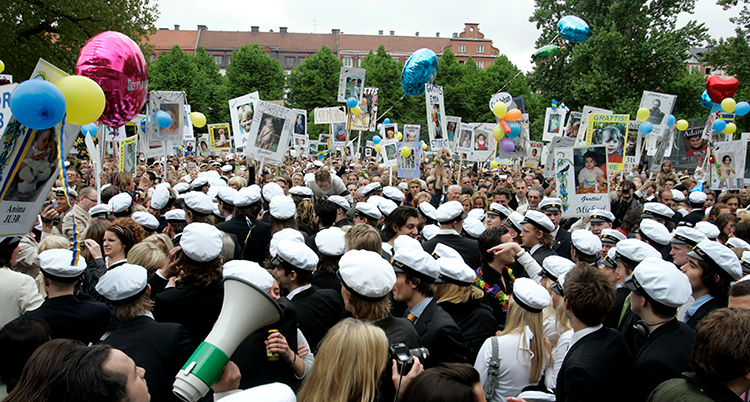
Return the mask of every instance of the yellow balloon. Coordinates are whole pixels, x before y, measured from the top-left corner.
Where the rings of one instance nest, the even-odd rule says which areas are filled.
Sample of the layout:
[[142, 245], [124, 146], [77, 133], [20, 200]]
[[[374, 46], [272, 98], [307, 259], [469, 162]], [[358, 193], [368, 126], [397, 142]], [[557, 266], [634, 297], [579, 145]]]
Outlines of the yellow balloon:
[[493, 105], [493, 114], [499, 118], [503, 118], [507, 112], [507, 105], [503, 102], [498, 102]]
[[639, 121], [644, 122], [650, 117], [650, 110], [647, 108], [643, 107], [637, 110], [637, 117]]
[[735, 123], [727, 123], [725, 129], [721, 131], [723, 132], [721, 133], [728, 134], [732, 134], [736, 131], [737, 127]]
[[64, 77], [56, 81], [55, 85], [60, 89], [64, 96], [66, 101], [66, 121], [72, 124], [79, 125], [83, 125], [91, 123], [99, 119], [103, 112], [106, 105], [106, 101], [104, 93], [101, 87], [94, 81], [87, 77], [75, 75]]
[[427, 145], [426, 143], [422, 143], [422, 149], [425, 150], [427, 149]]
[[362, 111], [359, 105], [351, 109], [352, 114], [357, 115], [361, 114]]
[[200, 128], [205, 126], [207, 122], [205, 115], [199, 112], [193, 112], [191, 113], [190, 114], [190, 118], [194, 126]]
[[0, 73], [2, 73], [3, 72], [5, 67], [4, 63], [0, 60]]
[[732, 98], [726, 98], [721, 102], [721, 106], [723, 110], [729, 113], [733, 113], [736, 107], [736, 101]]
[[407, 147], [402, 147], [400, 151], [402, 157], [407, 158], [411, 155], [411, 149]]
[[399, 141], [401, 141], [403, 137], [403, 134], [401, 132], [397, 132], [395, 135], [395, 138]]
[[500, 124], [497, 124], [495, 128], [493, 130], [493, 135], [495, 139], [499, 141], [500, 140], [505, 136], [505, 132], [503, 128]]
[[376, 153], [380, 153], [381, 152], [381, 148], [380, 144], [376, 144], [374, 148]]
[[676, 128], [681, 131], [682, 131], [686, 130], [689, 126], [689, 124], [686, 120], [682, 119], [676, 122]]
[[490, 162], [490, 166], [492, 169], [496, 169], [498, 166], [499, 165], [497, 161], [492, 161]]

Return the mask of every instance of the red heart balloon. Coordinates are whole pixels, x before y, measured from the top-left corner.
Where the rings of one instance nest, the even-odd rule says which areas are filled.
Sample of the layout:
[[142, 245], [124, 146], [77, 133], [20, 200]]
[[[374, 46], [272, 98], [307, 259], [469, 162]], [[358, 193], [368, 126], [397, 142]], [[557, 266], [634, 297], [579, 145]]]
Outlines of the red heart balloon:
[[707, 81], [706, 86], [706, 90], [712, 101], [720, 104], [725, 99], [733, 96], [737, 90], [739, 84], [736, 78], [723, 79], [717, 76], [710, 76]]

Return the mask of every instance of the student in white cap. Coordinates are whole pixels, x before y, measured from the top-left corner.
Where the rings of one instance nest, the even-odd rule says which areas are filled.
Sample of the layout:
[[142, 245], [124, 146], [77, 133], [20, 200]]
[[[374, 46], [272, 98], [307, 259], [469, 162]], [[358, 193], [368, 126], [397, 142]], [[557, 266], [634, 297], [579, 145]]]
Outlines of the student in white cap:
[[345, 251], [345, 232], [341, 229], [337, 227], [330, 227], [321, 230], [314, 236], [315, 249], [317, 252], [319, 259], [317, 267], [311, 279], [311, 283], [321, 289], [331, 289], [337, 291], [342, 287], [336, 274], [339, 269], [339, 261]]
[[344, 306], [340, 292], [329, 289], [322, 289], [312, 286], [311, 281], [312, 275], [317, 266], [319, 259], [315, 252], [303, 243], [290, 240], [281, 240], [278, 245], [276, 256], [271, 259], [271, 264], [281, 281], [281, 286], [289, 292], [285, 297], [292, 303], [297, 313], [299, 326], [312, 348], [314, 352], [327, 332], [340, 319]]
[[695, 224], [703, 220], [705, 216], [705, 212], [703, 208], [707, 199], [707, 194], [701, 191], [693, 191], [689, 193], [688, 199], [691, 211], [681, 219], [681, 223], [694, 228]]
[[696, 224], [694, 228], [705, 234], [708, 239], [713, 241], [717, 239], [721, 233], [720, 229], [712, 223], [707, 221], [701, 221]]
[[187, 224], [185, 217], [185, 211], [182, 209], [173, 209], [164, 214], [164, 218], [167, 223], [167, 225], [163, 232], [168, 235], [172, 239], [175, 246], [179, 245], [179, 238], [184, 228]]
[[208, 192], [209, 184], [209, 182], [208, 177], [204, 176], [199, 176], [198, 178], [194, 179], [191, 183], [191, 187], [192, 191], [203, 192], [204, 194]]
[[159, 226], [159, 222], [157, 218], [153, 215], [147, 212], [141, 211], [137, 211], [132, 214], [131, 218], [136, 222], [143, 228], [146, 233], [145, 237], [149, 236], [157, 231]]
[[290, 228], [298, 230], [298, 225], [295, 219], [296, 211], [296, 206], [291, 197], [283, 195], [277, 195], [269, 202], [269, 222], [271, 226], [271, 233], [274, 233], [285, 228]]
[[609, 249], [616, 246], [618, 242], [627, 238], [624, 234], [618, 230], [614, 229], [603, 229], [600, 236], [602, 244], [602, 248], [599, 256], [603, 259], [607, 256]]
[[551, 248], [554, 244], [554, 239], [551, 234], [555, 227], [551, 220], [542, 212], [532, 210], [527, 212], [522, 223], [521, 239], [524, 247], [528, 250], [532, 257], [541, 265], [546, 257], [557, 254]]
[[190, 184], [183, 182], [179, 182], [174, 185], [174, 189], [178, 194], [178, 195], [187, 193], [191, 188]]
[[[269, 224], [270, 214], [268, 214], [270, 201], [275, 197], [281, 195], [286, 195], [281, 187], [278, 183], [274, 182], [267, 182], [262, 188], [260, 192], [262, 204], [263, 208], [261, 214], [262, 215], [261, 220]], [[256, 187], [250, 186], [254, 188]]]
[[502, 225], [504, 220], [510, 216], [511, 212], [510, 210], [501, 204], [497, 203], [491, 203], [489, 208], [486, 214], [486, 224], [488, 228], [492, 227], [496, 227]]
[[682, 271], [688, 276], [692, 289], [692, 295], [695, 300], [684, 316], [683, 321], [694, 329], [711, 311], [727, 306], [730, 283], [741, 278], [742, 272], [740, 261], [736, 254], [727, 247], [714, 241], [706, 240], [699, 243], [687, 254], [689, 262], [681, 267]]
[[644, 219], [652, 219], [666, 226], [670, 230], [674, 228], [674, 222], [673, 220], [676, 212], [666, 205], [659, 202], [648, 202], [644, 204], [641, 216]]
[[380, 226], [378, 224], [382, 218], [382, 214], [376, 205], [366, 202], [357, 202], [354, 207], [354, 211], [353, 224], [367, 224], [371, 226], [377, 230]]
[[408, 308], [406, 317], [414, 323], [421, 340], [423, 346], [430, 350], [430, 359], [425, 363], [430, 366], [445, 362], [466, 362], [466, 355], [462, 333], [452, 317], [436, 304], [434, 298], [434, 283], [440, 274], [440, 269], [435, 259], [426, 252], [419, 250], [419, 242], [406, 236], [400, 236], [396, 243], [395, 252], [392, 263], [395, 270], [397, 279], [393, 289], [394, 300], [407, 303]]
[[221, 215], [219, 222], [226, 221], [230, 220], [234, 212], [234, 199], [237, 195], [239, 191], [227, 186], [222, 186], [217, 189], [217, 197], [216, 195], [217, 205], [218, 209]]
[[220, 313], [224, 294], [221, 270], [222, 263], [221, 253], [223, 245], [221, 231], [209, 224], [197, 222], [186, 225], [179, 240], [180, 246], [171, 251], [170, 260], [176, 261], [176, 265], [181, 265], [181, 274], [174, 287], [163, 288], [169, 278], [160, 278], [158, 270], [156, 277], [161, 279], [159, 284], [152, 282], [152, 298], [155, 302], [153, 314], [157, 322], [175, 322], [184, 325], [194, 340], [202, 340], [208, 335]]
[[344, 197], [351, 202], [353, 201], [352, 196], [346, 188], [346, 186], [340, 177], [334, 174], [325, 169], [320, 169], [314, 173], [314, 177], [310, 179], [306, 179], [305, 185], [312, 190], [316, 197], [321, 197], [334, 195], [338, 195]]
[[683, 372], [689, 372], [691, 368], [690, 359], [694, 334], [690, 327], [676, 318], [677, 309], [687, 301], [691, 293], [690, 281], [674, 265], [657, 258], [646, 258], [637, 265], [632, 275], [625, 279], [624, 285], [630, 292], [631, 310], [639, 316], [641, 320], [635, 323], [639, 347], [634, 356], [635, 360], [633, 368], [634, 380], [632, 384], [634, 400], [646, 400], [653, 390], [661, 383], [673, 378], [680, 378]]
[[598, 236], [592, 232], [580, 229], [574, 231], [571, 233], [572, 255], [572, 261], [576, 263], [581, 262], [587, 263], [593, 266], [598, 266], [598, 262], [600, 257], [600, 253], [602, 248], [602, 242]]
[[202, 192], [198, 191], [192, 191], [183, 196], [184, 203], [185, 217], [188, 224], [196, 222], [201, 222], [210, 224], [214, 224], [212, 214], [214, 204], [209, 196]]
[[736, 237], [729, 237], [726, 243], [724, 244], [728, 247], [733, 248], [743, 249], [746, 250], [750, 250], [750, 244], [744, 240], [740, 238]]
[[539, 205], [539, 210], [545, 214], [554, 224], [555, 228], [552, 232], [554, 243], [552, 250], [559, 255], [570, 260], [571, 256], [571, 240], [569, 231], [560, 227], [561, 213], [562, 213], [563, 203], [559, 198], [550, 197], [542, 200]]
[[73, 251], [61, 249], [51, 249], [39, 253], [39, 261], [48, 298], [36, 309], [25, 313], [16, 320], [33, 319], [41, 320], [49, 326], [52, 339], [64, 338], [77, 340], [86, 344], [97, 342], [105, 332], [111, 320], [111, 312], [107, 306], [90, 298], [84, 299], [79, 299], [75, 296], [76, 288], [81, 285], [86, 267], [85, 259], [79, 255], [75, 261]]
[[416, 208], [408, 206], [400, 206], [387, 216], [384, 223], [384, 227], [382, 233], [388, 241], [382, 243], [382, 249], [391, 256], [393, 255], [393, 247], [395, 239], [399, 236], [404, 235], [409, 236], [416, 239], [419, 234], [418, 230], [419, 222], [419, 215]]
[[347, 213], [351, 206], [348, 200], [341, 196], [337, 195], [333, 195], [328, 197], [328, 201], [332, 203], [336, 206], [335, 226], [340, 228], [344, 226], [352, 226], [353, 222], [348, 217]]
[[422, 228], [426, 225], [434, 225], [436, 221], [436, 214], [437, 210], [433, 205], [426, 201], [424, 201], [419, 204], [417, 208], [420, 214], [420, 224]]
[[380, 183], [376, 181], [366, 185], [363, 190], [363, 195], [365, 198], [365, 200], [368, 200], [370, 196], [376, 195], [380, 196], [382, 193], [382, 188]]
[[399, 206], [404, 202], [405, 196], [403, 192], [396, 187], [388, 186], [384, 187], [382, 193], [384, 197], [394, 202]]
[[[384, 331], [391, 345], [402, 343], [410, 349], [421, 347], [421, 343], [414, 325], [405, 318], [401, 317], [394, 317], [391, 313], [391, 302], [388, 296], [397, 280], [392, 266], [378, 254], [372, 251], [362, 250], [350, 250], [344, 254], [339, 262], [339, 270], [337, 274], [341, 281], [341, 293], [343, 297], [346, 310], [352, 314], [356, 319], [371, 323]], [[391, 376], [391, 370], [386, 369], [379, 389], [382, 395], [381, 400], [391, 400], [397, 395], [392, 381], [387, 381]]]
[[106, 299], [119, 323], [117, 329], [110, 333], [103, 342], [124, 352], [135, 361], [136, 365], [145, 369], [145, 378], [149, 387], [149, 393], [154, 400], [178, 401], [172, 392], [172, 384], [175, 376], [194, 351], [197, 344], [191, 339], [184, 325], [172, 323], [157, 323], [152, 316], [153, 303], [149, 296], [148, 274], [146, 269], [137, 265], [125, 264], [108, 272], [100, 278], [96, 286], [97, 292]]
[[601, 209], [594, 209], [589, 212], [590, 231], [596, 235], [600, 237], [602, 229], [611, 229], [614, 221], [615, 221], [615, 216], [611, 212]]
[[478, 244], [476, 240], [460, 236], [464, 220], [466, 215], [460, 202], [456, 201], [449, 201], [440, 206], [437, 210], [436, 217], [441, 229], [439, 233], [433, 238], [423, 244], [424, 250], [431, 254], [435, 250], [435, 246], [439, 243], [445, 244], [459, 252], [462, 256], [466, 264], [472, 267], [478, 267], [481, 263], [479, 253]]
[[655, 220], [649, 219], [642, 220], [636, 233], [636, 238], [649, 244], [655, 248], [661, 253], [662, 257], [665, 261], [671, 261], [672, 257], [671, 258], [669, 246], [672, 240], [672, 236], [666, 226]]
[[129, 217], [134, 210], [134, 205], [133, 198], [127, 193], [119, 193], [111, 198], [108, 203], [112, 208], [112, 212], [115, 218], [125, 217]]
[[114, 220], [114, 216], [112, 213], [112, 206], [108, 204], [100, 204], [92, 207], [89, 211], [89, 213], [92, 219], [95, 218], [111, 220]]
[[521, 233], [523, 230], [523, 226], [524, 216], [519, 213], [514, 211], [510, 214], [508, 218], [503, 221], [503, 225], [507, 228], [510, 234], [512, 241], [521, 244], [522, 242], [521, 237]]
[[[518, 278], [514, 284], [514, 292], [509, 304], [507, 325], [500, 336], [487, 338], [479, 351], [474, 367], [479, 373], [482, 386], [486, 387], [488, 383], [494, 386], [493, 401], [504, 401], [510, 396], [518, 395], [526, 386], [538, 384], [544, 374], [550, 360], [550, 355], [545, 346], [543, 328], [543, 311], [551, 302], [551, 296], [545, 288], [528, 278]], [[492, 369], [492, 364], [500, 364], [497, 371]]]
[[688, 263], [687, 253], [700, 242], [708, 239], [703, 233], [696, 229], [686, 226], [677, 226], [672, 234], [670, 255], [674, 264], [679, 267]]
[[234, 210], [231, 219], [216, 224], [216, 228], [236, 237], [238, 245], [240, 259], [261, 263], [265, 260], [271, 237], [271, 225], [258, 219], [258, 215], [261, 210], [261, 191], [259, 186], [242, 187], [233, 197]]
[[464, 237], [475, 240], [477, 240], [486, 228], [483, 223], [479, 220], [475, 218], [471, 217], [467, 217], [464, 221], [462, 228]]

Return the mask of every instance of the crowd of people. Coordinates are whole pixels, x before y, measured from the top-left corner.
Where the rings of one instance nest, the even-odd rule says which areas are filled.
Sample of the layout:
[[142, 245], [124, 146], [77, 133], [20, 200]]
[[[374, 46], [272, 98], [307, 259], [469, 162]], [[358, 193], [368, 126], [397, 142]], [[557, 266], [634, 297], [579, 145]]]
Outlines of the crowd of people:
[[555, 182], [540, 171], [503, 165], [493, 170], [480, 164], [444, 166], [448, 183], [433, 177], [431, 163], [422, 162], [421, 177], [404, 179], [377, 162], [290, 159], [282, 166], [265, 166], [239, 155], [174, 156], [137, 167], [135, 175], [116, 171], [112, 160], [105, 161], [98, 191], [86, 155], [68, 155], [64, 181], [57, 182], [29, 235], [4, 237], [0, 243], [0, 400], [7, 402], [140, 401], [179, 401], [172, 389], [175, 377], [211, 330], [223, 307], [225, 278], [242, 278], [273, 298], [283, 313], [281, 320], [250, 333], [232, 353], [221, 375], [202, 400], [334, 402], [413, 401], [750, 401], [750, 222], [748, 189], [721, 193], [703, 189], [703, 172], [679, 175], [666, 160], [657, 175], [638, 170], [609, 177], [610, 209], [593, 209], [582, 217], [564, 217], [564, 202], [556, 195]]

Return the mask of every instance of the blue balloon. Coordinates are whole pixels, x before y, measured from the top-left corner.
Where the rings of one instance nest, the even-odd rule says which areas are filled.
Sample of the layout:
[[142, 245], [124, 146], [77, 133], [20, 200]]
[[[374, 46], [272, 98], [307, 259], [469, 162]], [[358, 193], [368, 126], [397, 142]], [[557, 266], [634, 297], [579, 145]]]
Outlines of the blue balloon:
[[558, 23], [558, 30], [559, 34], [569, 41], [575, 43], [579, 43], [587, 39], [590, 34], [590, 29], [587, 23], [581, 18], [574, 16], [565, 16]]
[[385, 118], [383, 122], [383, 124], [390, 124], [391, 120], [389, 118]]
[[639, 131], [644, 134], [648, 134], [652, 132], [653, 128], [653, 124], [647, 121], [646, 122], [642, 122], [639, 127]]
[[47, 81], [39, 79], [32, 79], [21, 83], [12, 93], [10, 97], [10, 108], [11, 112], [18, 122], [24, 126], [32, 129], [39, 130], [47, 129], [53, 127], [62, 121], [65, 116], [66, 110], [66, 102], [63, 94], [58, 87]]
[[510, 132], [506, 135], [511, 138], [515, 138], [519, 136], [521, 133], [521, 127], [519, 123], [515, 122], [507, 122], [509, 127], [510, 127]]
[[674, 115], [670, 114], [668, 118], [668, 126], [670, 126], [674, 124], [676, 120], [676, 117]]
[[415, 97], [423, 95], [425, 90], [425, 84], [432, 84], [437, 76], [438, 68], [438, 58], [434, 51], [426, 48], [422, 48], [414, 52], [409, 58], [405, 64], [402, 73], [401, 84], [405, 94], [411, 96]]
[[379, 135], [375, 135], [372, 139], [373, 143], [376, 144], [380, 143], [382, 139]]
[[750, 111], [750, 104], [747, 102], [743, 101], [736, 104], [735, 110], [734, 113], [739, 116], [743, 116], [749, 113]]
[[94, 123], [90, 123], [81, 127], [81, 131], [84, 135], [88, 135], [92, 137], [96, 136], [98, 129], [97, 125]]
[[703, 107], [709, 110], [713, 108], [715, 104], [711, 99], [708, 94], [706, 90], [705, 89], [701, 97], [701, 103]]
[[719, 132], [723, 131], [726, 127], [727, 125], [725, 121], [723, 120], [718, 120], [714, 122], [712, 127], [714, 131], [719, 131]]
[[162, 128], [166, 128], [172, 125], [172, 117], [166, 112], [162, 110], [158, 110], [155, 115], [157, 124], [157, 125]]
[[353, 108], [357, 106], [358, 102], [356, 98], [352, 96], [351, 95], [348, 99], [347, 97], [346, 103], [349, 108]]

